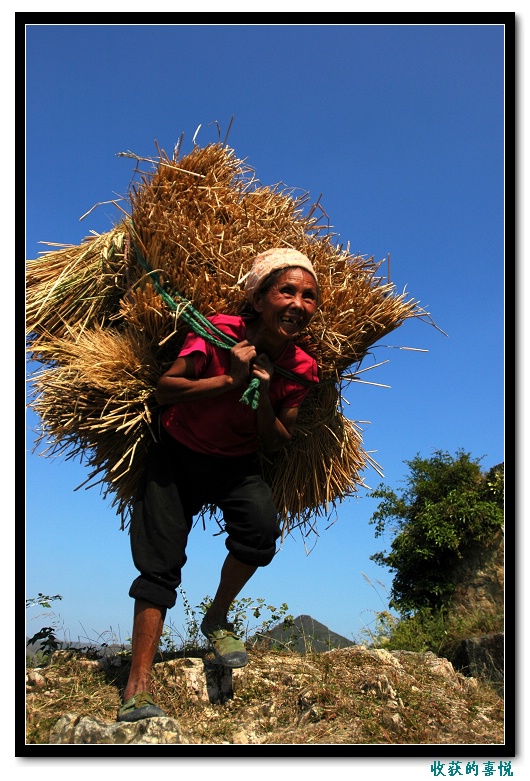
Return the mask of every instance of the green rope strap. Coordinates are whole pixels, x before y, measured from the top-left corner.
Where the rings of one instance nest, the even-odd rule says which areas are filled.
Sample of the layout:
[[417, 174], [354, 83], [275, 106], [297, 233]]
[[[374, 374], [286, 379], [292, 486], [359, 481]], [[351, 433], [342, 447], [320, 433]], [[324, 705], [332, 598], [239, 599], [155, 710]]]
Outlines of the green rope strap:
[[[195, 308], [189, 301], [176, 291], [171, 296], [162, 284], [156, 271], [150, 268], [147, 262], [139, 251], [136, 245], [134, 245], [135, 254], [138, 261], [150, 277], [154, 288], [161, 297], [171, 311], [175, 311], [195, 333], [216, 346], [230, 350], [237, 342], [231, 337], [219, 329]], [[256, 411], [259, 401], [259, 382], [258, 378], [253, 378], [241, 397], [240, 401], [250, 406]], [[309, 387], [312, 383], [297, 375], [281, 367], [274, 366], [275, 371], [282, 375], [303, 385]]]

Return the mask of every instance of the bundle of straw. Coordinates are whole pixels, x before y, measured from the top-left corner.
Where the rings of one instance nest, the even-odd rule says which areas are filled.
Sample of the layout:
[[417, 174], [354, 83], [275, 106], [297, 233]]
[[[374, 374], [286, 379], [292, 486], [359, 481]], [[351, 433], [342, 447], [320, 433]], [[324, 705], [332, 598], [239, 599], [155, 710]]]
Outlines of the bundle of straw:
[[[360, 256], [351, 256], [335, 239], [318, 204], [305, 213], [308, 195], [295, 196], [286, 186], [265, 187], [225, 143], [195, 148], [180, 158], [178, 148], [171, 159], [162, 151], [129, 189], [128, 210], [122, 209], [116, 226], [106, 234], [89, 237], [79, 246], [60, 247], [27, 264], [27, 329], [30, 357], [41, 365], [34, 377], [30, 404], [41, 420], [36, 447], [45, 443], [44, 454], [83, 458], [90, 468], [87, 485], [101, 484], [121, 517], [124, 528], [151, 436], [156, 437], [153, 422], [158, 407], [153, 394], [158, 377], [173, 361], [189, 328], [181, 314], [187, 302], [204, 315], [240, 312], [245, 300], [240, 282], [257, 254], [275, 246], [293, 247], [310, 257], [316, 270], [322, 295], [321, 306], [299, 342], [318, 362], [323, 382], [312, 388], [300, 410], [297, 436], [275, 456], [263, 455], [264, 468], [278, 506], [284, 535], [299, 527], [304, 534], [316, 530], [316, 520], [364, 484], [361, 474], [372, 460], [363, 449], [360, 427], [342, 415], [341, 384], [354, 376], [370, 347], [409, 318], [428, 314], [376, 274], [381, 264]], [[172, 311], [160, 293], [160, 286], [180, 304]], [[158, 285], [146, 269], [156, 271]]]

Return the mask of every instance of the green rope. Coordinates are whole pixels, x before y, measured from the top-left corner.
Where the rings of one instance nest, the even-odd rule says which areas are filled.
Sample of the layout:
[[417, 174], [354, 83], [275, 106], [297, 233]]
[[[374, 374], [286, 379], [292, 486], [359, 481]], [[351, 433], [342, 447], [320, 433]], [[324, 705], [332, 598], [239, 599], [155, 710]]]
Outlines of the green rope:
[[259, 389], [259, 381], [257, 378], [253, 378], [250, 382], [247, 388], [244, 392], [239, 401], [250, 406], [253, 410], [257, 409], [259, 402], [259, 398], [260, 394]]
[[[187, 299], [177, 292], [170, 295], [161, 283], [157, 272], [151, 269], [135, 245], [134, 246], [135, 253], [138, 261], [150, 277], [154, 287], [171, 311], [175, 311], [195, 333], [216, 346], [230, 350], [237, 342], [231, 337], [219, 329], [197, 310], [193, 306]], [[259, 401], [259, 382], [258, 378], [253, 378], [239, 400], [250, 406], [253, 410], [257, 409]], [[312, 384], [301, 377], [281, 367], [273, 366], [276, 372], [307, 387]]]

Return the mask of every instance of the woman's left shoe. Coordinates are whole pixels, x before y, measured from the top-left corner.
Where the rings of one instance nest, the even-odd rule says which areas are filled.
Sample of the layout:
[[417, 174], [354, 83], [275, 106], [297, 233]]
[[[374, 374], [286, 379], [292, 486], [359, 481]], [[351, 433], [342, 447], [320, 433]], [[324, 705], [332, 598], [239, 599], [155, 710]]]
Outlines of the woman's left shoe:
[[203, 634], [209, 641], [215, 656], [216, 663], [231, 668], [239, 668], [248, 664], [248, 658], [244, 644], [240, 638], [235, 634], [233, 625], [227, 622], [215, 625], [210, 624], [205, 616], [200, 627]]

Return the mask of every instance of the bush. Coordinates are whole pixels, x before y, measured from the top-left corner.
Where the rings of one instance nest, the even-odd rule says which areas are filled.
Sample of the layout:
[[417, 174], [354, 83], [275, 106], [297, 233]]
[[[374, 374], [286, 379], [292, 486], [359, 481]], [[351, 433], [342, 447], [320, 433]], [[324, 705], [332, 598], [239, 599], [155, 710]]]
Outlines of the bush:
[[448, 606], [456, 586], [454, 572], [456, 565], [477, 545], [489, 546], [504, 523], [503, 505], [504, 493], [503, 465], [498, 465], [485, 474], [481, 472], [478, 459], [472, 459], [468, 453], [460, 451], [454, 457], [438, 450], [430, 460], [417, 457], [407, 463], [410, 468], [410, 475], [406, 480], [406, 489], [399, 495], [382, 484], [369, 496], [383, 500], [369, 522], [376, 525], [376, 538], [388, 530], [394, 533], [390, 552], [378, 552], [370, 558], [395, 573], [391, 590], [390, 606], [409, 617], [422, 608], [438, 609]]

